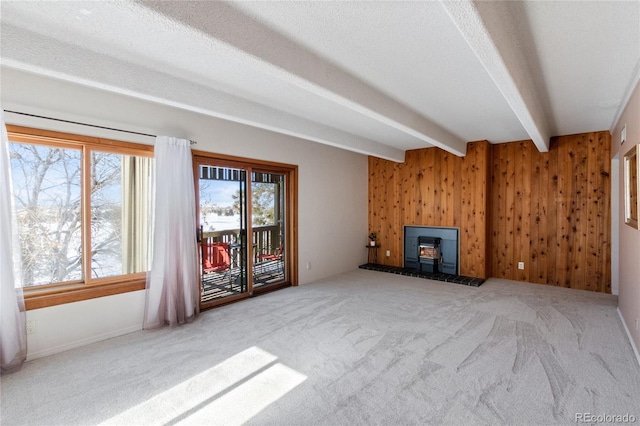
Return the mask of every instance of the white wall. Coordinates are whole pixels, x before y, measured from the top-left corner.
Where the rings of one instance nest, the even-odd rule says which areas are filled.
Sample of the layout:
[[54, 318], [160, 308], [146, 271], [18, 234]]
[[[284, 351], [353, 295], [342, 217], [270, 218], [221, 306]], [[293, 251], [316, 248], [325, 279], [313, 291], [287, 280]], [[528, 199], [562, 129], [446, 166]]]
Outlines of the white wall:
[[[619, 284], [619, 310], [637, 351], [640, 347], [640, 330], [637, 325], [640, 317], [640, 231], [624, 224], [624, 182], [623, 178], [624, 168], [622, 163], [625, 153], [635, 144], [640, 144], [640, 84], [637, 84], [632, 95], [612, 133], [612, 156], [620, 158], [619, 177], [619, 203], [618, 207], [619, 233], [619, 272], [618, 276]], [[622, 127], [626, 124], [627, 139], [624, 144], [620, 144]]]
[[[195, 149], [251, 158], [298, 165], [299, 253], [299, 283], [303, 284], [355, 268], [366, 261], [367, 211], [367, 156], [248, 126], [44, 77], [2, 67], [1, 80], [3, 109], [12, 110], [152, 134], [163, 134], [191, 139], [198, 142]], [[144, 302], [143, 291], [29, 311], [26, 317], [36, 320], [36, 333], [29, 335], [29, 357], [41, 356], [99, 339], [140, 329]], [[5, 114], [6, 123], [153, 144], [152, 138], [39, 119], [23, 117], [15, 114]], [[308, 261], [312, 269], [305, 269]]]
[[612, 209], [611, 222], [611, 291], [613, 295], [619, 295], [619, 237], [620, 215], [619, 211], [620, 207], [620, 193], [619, 189], [620, 181], [620, 164], [619, 155], [617, 155], [612, 159], [611, 172], [611, 205]]
[[145, 290], [93, 299], [40, 309], [31, 310], [27, 312], [27, 321], [35, 321], [35, 332], [28, 335], [28, 360], [33, 359], [67, 350], [76, 347], [140, 330], [142, 329], [143, 311], [145, 300]]

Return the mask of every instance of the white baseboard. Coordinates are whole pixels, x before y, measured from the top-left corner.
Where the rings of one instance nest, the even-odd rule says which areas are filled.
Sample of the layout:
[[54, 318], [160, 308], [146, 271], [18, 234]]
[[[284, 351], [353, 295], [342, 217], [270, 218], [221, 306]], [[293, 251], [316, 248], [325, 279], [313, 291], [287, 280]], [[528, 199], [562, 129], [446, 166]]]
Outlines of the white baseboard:
[[617, 311], [618, 315], [620, 319], [626, 333], [629, 341], [632, 347], [638, 363], [640, 366], [640, 354], [636, 345], [622, 315], [619, 307], [618, 306]]
[[69, 343], [46, 349], [36, 352], [27, 354], [27, 361], [36, 359], [55, 354], [90, 344], [127, 334], [142, 330], [142, 324], [129, 327], [104, 333], [100, 335], [92, 336], [88, 338], [79, 340]]

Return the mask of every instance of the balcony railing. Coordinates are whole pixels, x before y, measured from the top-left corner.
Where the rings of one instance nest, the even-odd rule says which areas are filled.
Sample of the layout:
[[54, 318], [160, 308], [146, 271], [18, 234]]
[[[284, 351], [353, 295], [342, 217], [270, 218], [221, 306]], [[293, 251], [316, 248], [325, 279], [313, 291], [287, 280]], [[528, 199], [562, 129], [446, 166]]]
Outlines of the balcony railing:
[[[254, 254], [254, 259], [257, 258], [258, 254], [271, 253], [278, 249], [281, 244], [280, 225], [274, 225], [254, 226], [252, 234], [252, 242], [255, 249]], [[240, 241], [239, 237], [240, 229], [226, 230], [203, 232], [203, 242], [226, 242], [232, 244], [238, 244]]]

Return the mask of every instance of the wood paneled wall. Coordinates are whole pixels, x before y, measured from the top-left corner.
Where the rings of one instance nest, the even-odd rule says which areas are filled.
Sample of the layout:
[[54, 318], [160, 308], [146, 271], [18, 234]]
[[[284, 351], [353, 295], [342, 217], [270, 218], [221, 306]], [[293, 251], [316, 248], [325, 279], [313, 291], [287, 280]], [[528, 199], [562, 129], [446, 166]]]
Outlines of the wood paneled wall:
[[[492, 266], [493, 276], [523, 281], [611, 293], [611, 284], [610, 155], [611, 142], [609, 131], [605, 131], [552, 138], [550, 152], [540, 154], [531, 141], [526, 141], [494, 145], [492, 149], [491, 228]], [[517, 269], [518, 261], [526, 262], [524, 270]]]
[[[484, 278], [489, 275], [488, 242], [488, 230], [489, 222], [487, 216], [490, 184], [489, 179], [491, 145], [486, 141], [468, 143], [466, 156], [461, 158], [437, 148], [407, 151], [404, 163], [400, 164], [372, 157], [369, 160], [369, 232], [376, 232], [381, 249], [378, 259], [380, 263], [397, 266], [403, 266], [403, 225], [460, 227], [461, 274]], [[387, 249], [391, 255], [385, 256]]]
[[[404, 163], [400, 164], [372, 157], [369, 161], [369, 231], [378, 233], [380, 245], [379, 262], [388, 265], [403, 266], [403, 225], [459, 227], [460, 231], [461, 274], [484, 278], [492, 276], [523, 281], [604, 292], [611, 292], [610, 243], [610, 136], [608, 131], [553, 138], [549, 153], [540, 153], [531, 141], [491, 145], [486, 141], [469, 143], [466, 156], [462, 159], [437, 148], [408, 151]], [[518, 261], [526, 262], [524, 271], [517, 268]], [[389, 249], [391, 256], [384, 256]]]

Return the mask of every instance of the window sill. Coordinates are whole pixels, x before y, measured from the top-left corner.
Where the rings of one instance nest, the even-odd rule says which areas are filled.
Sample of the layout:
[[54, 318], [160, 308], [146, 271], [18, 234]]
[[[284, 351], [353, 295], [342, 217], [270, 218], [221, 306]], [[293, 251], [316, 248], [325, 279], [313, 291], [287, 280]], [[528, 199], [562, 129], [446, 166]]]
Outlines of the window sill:
[[145, 276], [138, 276], [136, 277], [131, 277], [125, 281], [112, 282], [88, 285], [82, 284], [55, 288], [37, 289], [32, 289], [28, 288], [24, 289], [25, 309], [30, 310], [37, 309], [75, 302], [141, 290], [145, 290], [146, 280]]

